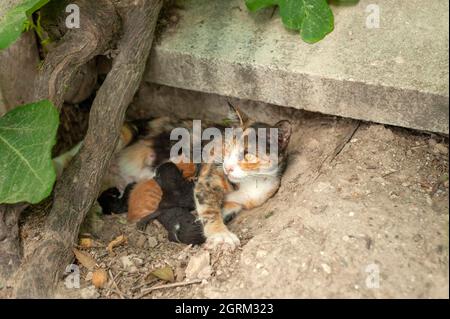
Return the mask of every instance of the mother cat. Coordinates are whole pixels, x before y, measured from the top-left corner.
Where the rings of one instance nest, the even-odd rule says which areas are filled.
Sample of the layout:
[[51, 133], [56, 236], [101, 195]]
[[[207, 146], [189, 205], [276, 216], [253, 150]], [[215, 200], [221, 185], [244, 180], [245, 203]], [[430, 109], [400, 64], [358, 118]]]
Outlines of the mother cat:
[[[224, 244], [234, 248], [240, 243], [237, 236], [228, 230], [224, 222], [243, 209], [249, 209], [260, 206], [273, 196], [280, 186], [281, 178], [287, 163], [287, 148], [292, 131], [290, 123], [285, 120], [279, 122], [274, 125], [251, 121], [241, 112], [231, 106], [229, 117], [232, 121], [233, 127], [242, 129], [243, 134], [239, 137], [228, 140], [224, 146], [223, 163], [218, 164], [202, 164], [198, 180], [194, 189], [194, 194], [197, 211], [204, 225], [204, 232], [207, 239], [207, 245], [211, 247]], [[266, 148], [265, 152], [259, 152], [257, 140], [248, 138], [254, 131], [258, 137], [258, 131], [266, 135]], [[277, 143], [277, 153], [274, 158], [270, 156], [269, 150], [273, 143]], [[270, 135], [270, 128], [277, 128], [275, 137]], [[263, 128], [266, 130], [257, 130]]]
[[[197, 178], [194, 189], [194, 197], [198, 214], [203, 223], [207, 246], [211, 248], [218, 246], [227, 247], [233, 249], [239, 245], [239, 238], [227, 229], [225, 222], [243, 209], [249, 209], [260, 206], [276, 193], [280, 185], [281, 177], [287, 163], [287, 149], [292, 131], [291, 124], [284, 119], [273, 125], [249, 120], [245, 114], [230, 104], [230, 108], [227, 125], [235, 129], [240, 129], [242, 134], [226, 140], [222, 146], [223, 153], [221, 159], [212, 163], [202, 163], [197, 171]], [[152, 177], [157, 166], [170, 160], [170, 151], [175, 142], [170, 140], [170, 133], [175, 128], [186, 128], [192, 132], [192, 121], [164, 117], [146, 121], [135, 122], [134, 133], [139, 132], [138, 136], [131, 134], [133, 130], [129, 124], [124, 126], [117, 152], [112, 160], [110, 169], [104, 180], [103, 190], [113, 186], [123, 190], [127, 184], [134, 182], [144, 184]], [[265, 153], [258, 150], [258, 139], [249, 138], [254, 132], [259, 139], [258, 134], [265, 134], [266, 144]], [[202, 128], [215, 127], [224, 131], [225, 127], [221, 124], [202, 122]], [[273, 157], [269, 151], [275, 143], [277, 152]], [[148, 213], [155, 209], [154, 204], [150, 199]], [[145, 198], [145, 195], [135, 194], [129, 198]], [[270, 135], [270, 128], [275, 128], [276, 135]], [[58, 161], [67, 163], [67, 156], [63, 157]], [[136, 191], [146, 187], [135, 187]], [[70, 157], [75, 154], [71, 150]], [[133, 141], [132, 135], [138, 140]]]

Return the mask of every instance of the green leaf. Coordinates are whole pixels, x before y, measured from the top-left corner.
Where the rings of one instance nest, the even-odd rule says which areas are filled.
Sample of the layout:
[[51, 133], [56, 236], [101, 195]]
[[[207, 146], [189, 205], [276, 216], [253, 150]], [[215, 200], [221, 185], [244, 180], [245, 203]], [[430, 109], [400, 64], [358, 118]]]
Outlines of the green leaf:
[[334, 30], [334, 17], [332, 12], [325, 0], [303, 0], [305, 4], [304, 19], [301, 28], [300, 35], [304, 41], [310, 43], [314, 43], [322, 39], [329, 33]]
[[338, 5], [354, 5], [358, 3], [360, 1], [358, 0], [329, 0], [330, 5], [331, 4]]
[[278, 0], [279, 4], [280, 15], [282, 19], [283, 23], [287, 28], [295, 30], [302, 30], [302, 23], [304, 22], [305, 12], [305, 7], [304, 0]]
[[5, 14], [0, 17], [0, 50], [7, 48], [11, 44], [17, 40], [20, 36], [24, 28], [25, 23], [32, 13], [39, 9], [50, 1], [48, 0], [22, 0], [19, 4], [12, 8], [8, 10]]
[[253, 11], [274, 5], [278, 5], [281, 18], [286, 28], [299, 31], [302, 38], [305, 42], [312, 43], [316, 42], [322, 39], [334, 29], [334, 19], [333, 14], [326, 0], [246, 0], [246, 4], [249, 10]]
[[272, 6], [278, 4], [278, 0], [246, 0], [246, 4], [247, 8], [251, 11], [255, 11], [260, 9]]
[[59, 122], [59, 115], [56, 109], [50, 101], [44, 100], [39, 102], [17, 107], [0, 118], [0, 203], [13, 203], [22, 202], [37, 203], [48, 196], [51, 192], [56, 176], [51, 157], [51, 151], [56, 141], [56, 135]]

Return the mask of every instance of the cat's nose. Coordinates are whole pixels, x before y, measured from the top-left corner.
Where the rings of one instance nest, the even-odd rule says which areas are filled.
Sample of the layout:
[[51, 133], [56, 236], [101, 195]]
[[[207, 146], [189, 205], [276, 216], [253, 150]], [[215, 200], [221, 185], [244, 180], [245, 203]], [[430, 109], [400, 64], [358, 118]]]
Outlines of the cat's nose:
[[231, 166], [225, 166], [225, 172], [228, 174], [232, 172], [233, 172], [234, 168]]

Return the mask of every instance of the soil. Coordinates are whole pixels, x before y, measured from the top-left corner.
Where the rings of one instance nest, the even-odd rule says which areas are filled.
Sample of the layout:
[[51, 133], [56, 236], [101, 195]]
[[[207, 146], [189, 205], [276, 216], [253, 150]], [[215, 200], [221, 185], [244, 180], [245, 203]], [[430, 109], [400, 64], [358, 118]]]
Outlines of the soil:
[[[119, 215], [97, 217], [90, 233], [95, 247], [87, 248], [77, 247], [92, 256], [99, 267], [108, 271], [108, 282], [101, 290], [93, 287], [88, 269], [80, 265], [80, 289], [68, 289], [63, 278], [56, 296], [62, 298], [358, 298], [449, 298], [449, 272], [448, 141], [444, 137], [397, 128], [299, 112], [293, 117], [295, 128], [290, 144], [290, 161], [277, 194], [260, 208], [242, 212], [228, 226], [241, 238], [241, 246], [233, 252], [209, 251], [211, 269], [204, 271], [200, 279], [186, 283], [185, 274], [187, 266], [206, 249], [168, 242], [165, 230], [156, 222], [150, 224], [144, 232], [138, 231], [134, 224], [127, 224], [125, 216]], [[27, 214], [22, 229], [25, 257], [39, 240], [39, 228], [45, 215], [45, 203], [37, 213]], [[179, 287], [170, 287], [169, 283], [150, 274], [154, 270], [163, 268], [167, 270], [167, 266], [173, 271], [175, 282], [184, 284]], [[112, 254], [105, 249], [108, 243], [119, 235], [125, 235], [127, 242], [115, 247]], [[147, 288], [162, 286], [150, 292]]]

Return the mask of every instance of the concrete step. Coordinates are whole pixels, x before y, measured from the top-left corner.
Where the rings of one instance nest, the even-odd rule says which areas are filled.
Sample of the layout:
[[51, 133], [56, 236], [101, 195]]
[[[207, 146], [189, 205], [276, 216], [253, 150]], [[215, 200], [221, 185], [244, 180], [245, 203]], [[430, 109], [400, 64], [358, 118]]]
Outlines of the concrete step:
[[420, 0], [379, 0], [380, 18], [379, 28], [368, 28], [366, 22], [369, 13], [365, 10], [374, 1], [362, 0], [355, 6], [332, 8], [335, 15], [335, 30], [322, 41], [313, 45], [302, 42], [298, 34], [284, 29], [277, 12], [272, 17], [272, 10], [268, 9], [252, 14], [246, 8], [243, 0], [184, 0], [182, 8], [172, 11], [169, 26], [162, 33], [158, 42], [154, 47], [146, 77], [146, 81], [169, 86], [263, 102], [328, 114], [448, 134], [449, 129], [448, 34], [448, 0], [430, 0], [426, 5]]

